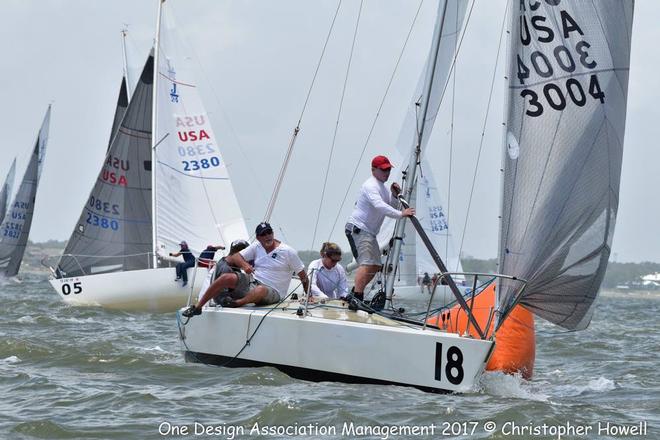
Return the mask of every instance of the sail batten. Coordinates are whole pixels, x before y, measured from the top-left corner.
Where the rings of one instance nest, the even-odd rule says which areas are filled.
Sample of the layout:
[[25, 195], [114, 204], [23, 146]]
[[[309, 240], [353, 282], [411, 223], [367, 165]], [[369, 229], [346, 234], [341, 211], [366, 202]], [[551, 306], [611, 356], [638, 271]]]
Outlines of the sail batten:
[[501, 280], [498, 304], [500, 312], [505, 314], [518, 301], [539, 316], [569, 330], [579, 330], [588, 325], [609, 257], [617, 209], [625, 122], [633, 6], [633, 1], [605, 0], [597, 3], [565, 0], [561, 2], [540, 2], [534, 10], [523, 3], [512, 9], [509, 76], [509, 88], [502, 214], [500, 233], [500, 272], [528, 280], [527, 285], [519, 299], [515, 282]]

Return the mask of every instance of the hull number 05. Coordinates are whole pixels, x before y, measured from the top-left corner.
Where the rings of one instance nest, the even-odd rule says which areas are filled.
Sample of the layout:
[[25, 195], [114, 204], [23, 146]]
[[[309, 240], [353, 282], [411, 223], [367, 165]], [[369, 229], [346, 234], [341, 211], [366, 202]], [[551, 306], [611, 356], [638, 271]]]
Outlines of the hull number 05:
[[[63, 295], [68, 295], [73, 292], [75, 294], [79, 294], [83, 291], [82, 290], [81, 282], [75, 282], [72, 284], [66, 283], [62, 284], [61, 290]], [[73, 289], [72, 291], [72, 286], [73, 284]]]

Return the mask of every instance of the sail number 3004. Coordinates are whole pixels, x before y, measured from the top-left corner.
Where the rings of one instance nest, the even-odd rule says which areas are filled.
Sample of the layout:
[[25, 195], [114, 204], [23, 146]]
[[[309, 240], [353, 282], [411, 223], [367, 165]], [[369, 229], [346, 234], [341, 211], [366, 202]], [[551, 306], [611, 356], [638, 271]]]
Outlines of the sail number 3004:
[[77, 294], [81, 294], [82, 290], [81, 282], [75, 282], [71, 284], [67, 283], [63, 283], [61, 289], [62, 294], [66, 296], [72, 293]]
[[443, 365], [443, 343], [436, 343], [435, 362], [435, 380], [440, 381], [444, 378], [454, 385], [458, 385], [462, 382], [464, 377], [463, 362], [463, 355], [460, 349], [455, 346], [450, 346], [447, 350], [446, 354], [447, 360]]

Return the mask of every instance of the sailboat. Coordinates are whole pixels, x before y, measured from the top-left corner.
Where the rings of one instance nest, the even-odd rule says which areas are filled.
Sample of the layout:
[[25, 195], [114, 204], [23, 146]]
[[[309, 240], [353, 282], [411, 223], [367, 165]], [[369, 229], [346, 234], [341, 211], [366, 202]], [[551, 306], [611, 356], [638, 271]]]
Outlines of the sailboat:
[[[171, 312], [185, 304], [188, 297], [198, 294], [208, 269], [199, 267], [191, 270], [189, 285], [185, 287], [175, 281], [174, 261], [168, 260], [167, 255], [178, 248], [178, 242], [185, 240], [193, 253], [199, 254], [209, 243], [225, 245], [235, 239], [248, 237], [223, 157], [197, 91], [188, 58], [183, 57], [179, 42], [174, 39], [173, 23], [167, 21], [163, 38], [157, 37], [154, 48], [148, 57], [124, 115], [114, 120], [122, 120], [111, 140], [102, 169], [50, 282], [65, 302], [75, 305], [93, 305], [129, 311]], [[126, 100], [123, 81], [117, 114]], [[157, 33], [160, 37], [162, 1], [159, 7]]]
[[14, 159], [5, 179], [5, 181], [0, 189], [0, 222], [4, 219], [10, 204], [13, 186], [14, 179], [15, 177], [16, 159]]
[[[17, 275], [24, 255], [32, 223], [35, 199], [44, 161], [49, 129], [51, 106], [49, 105], [45, 115], [24, 175], [16, 194], [6, 211], [0, 223], [0, 274], [9, 277]], [[10, 172], [13, 179], [14, 163]], [[10, 195], [9, 189], [6, 197]]]
[[[586, 2], [565, 0], [561, 2], [516, 2], [510, 13], [509, 81], [504, 156], [504, 174], [500, 250], [500, 274], [489, 275], [498, 280], [481, 290], [496, 288], [496, 300], [486, 312], [486, 322], [476, 320], [470, 302], [463, 299], [446, 267], [433, 248], [418, 218], [410, 218], [467, 317], [467, 327], [445, 331], [441, 322], [434, 327], [428, 313], [422, 324], [400, 316], [349, 310], [337, 304], [310, 307], [304, 303], [285, 301], [274, 307], [228, 309], [206, 307], [202, 314], [179, 328], [187, 360], [232, 367], [271, 365], [299, 378], [410, 385], [427, 390], [460, 391], [473, 387], [493, 352], [497, 332], [505, 326], [517, 306], [524, 306], [537, 316], [571, 331], [587, 327], [608, 260], [616, 215], [625, 122], [633, 1]], [[434, 83], [434, 66], [443, 43], [454, 42], [442, 29], [447, 18], [454, 19], [458, 1], [441, 1], [427, 71], [422, 109], [441, 84]], [[413, 148], [407, 180], [414, 183], [420, 150]], [[245, 338], [216, 338], [217, 334], [241, 334]], [[403, 190], [410, 200], [414, 185], [410, 184]], [[393, 261], [397, 262], [400, 247], [394, 250]], [[399, 224], [397, 234], [406, 226]]]
[[[193, 318], [180, 328], [180, 336], [185, 348], [185, 360], [233, 367], [272, 365], [293, 376], [313, 380], [334, 380], [350, 382], [410, 385], [431, 391], [463, 391], [473, 388], [483, 369], [495, 342], [484, 337], [473, 338], [442, 331], [421, 321], [417, 322], [403, 317], [386, 316], [362, 310], [350, 311], [342, 301], [332, 301], [310, 307], [306, 301], [286, 299], [275, 306], [230, 308], [206, 307], [201, 315]], [[445, 51], [454, 52], [458, 35], [452, 28], [457, 13], [465, 8], [465, 2], [451, 0], [440, 2], [430, 58], [435, 59]], [[428, 70], [424, 101], [440, 84], [435, 81], [432, 70]], [[218, 334], [246, 335], [245, 337], [217, 338]], [[428, 69], [432, 69], [434, 63], [428, 63]], [[325, 341], [320, 347], [318, 340]]]

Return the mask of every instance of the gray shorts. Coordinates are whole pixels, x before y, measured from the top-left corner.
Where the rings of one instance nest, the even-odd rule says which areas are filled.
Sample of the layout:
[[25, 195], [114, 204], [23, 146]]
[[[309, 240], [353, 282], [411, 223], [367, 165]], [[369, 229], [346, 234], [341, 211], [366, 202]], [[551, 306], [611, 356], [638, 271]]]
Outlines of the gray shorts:
[[245, 297], [249, 291], [259, 286], [264, 286], [267, 290], [267, 295], [258, 305], [268, 305], [278, 303], [281, 299], [277, 291], [273, 288], [254, 279], [250, 282], [250, 278], [247, 274], [240, 272], [242, 273], [237, 273], [238, 277], [238, 281], [236, 286], [231, 294], [232, 298], [237, 299]]
[[350, 223], [346, 225], [346, 234], [354, 256], [359, 265], [370, 265], [381, 266], [381, 252], [375, 235], [363, 230], [361, 230]]

